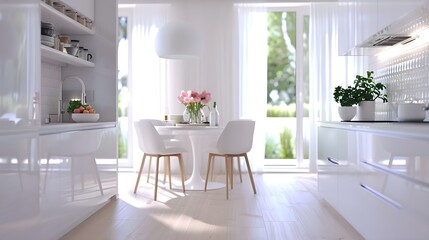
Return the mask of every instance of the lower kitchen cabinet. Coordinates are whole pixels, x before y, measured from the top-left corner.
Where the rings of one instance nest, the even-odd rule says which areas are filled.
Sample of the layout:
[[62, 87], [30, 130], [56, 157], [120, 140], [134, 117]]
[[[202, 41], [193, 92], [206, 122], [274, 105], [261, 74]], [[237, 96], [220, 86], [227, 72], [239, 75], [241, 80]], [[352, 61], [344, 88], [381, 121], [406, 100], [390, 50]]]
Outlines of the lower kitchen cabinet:
[[338, 164], [339, 166], [338, 157], [338, 150], [337, 146], [338, 142], [339, 130], [333, 129], [319, 128], [318, 141], [319, 145], [318, 146], [318, 191], [332, 206], [337, 207], [338, 205]]
[[[0, 190], [2, 194], [0, 200], [0, 225], [1, 239], [16, 240], [26, 239], [43, 240], [58, 239], [105, 205], [112, 197], [116, 197], [118, 192], [117, 163], [117, 140], [116, 127], [110, 127], [81, 130], [64, 130], [65, 126], [55, 125], [49, 131], [49, 125], [39, 132], [36, 128], [34, 131], [21, 134], [7, 135], [0, 135]], [[55, 126], [62, 131], [55, 130], [51, 131]]]
[[117, 190], [116, 128], [105, 128], [74, 131], [43, 135], [40, 136], [40, 212], [39, 216], [45, 223], [40, 226], [42, 239], [57, 239], [69, 231], [104, 205], [111, 198], [116, 196]]
[[[0, 227], [1, 239], [37, 239], [33, 237], [38, 231], [37, 221], [40, 211], [39, 200], [40, 196], [39, 185], [39, 167], [36, 153], [38, 141], [38, 132], [36, 130], [10, 135], [0, 135], [0, 190], [1, 194], [0, 201]], [[26, 230], [26, 234], [21, 233]]]
[[359, 182], [360, 186], [360, 195], [366, 209], [364, 217], [369, 220], [365, 224], [366, 226], [362, 230], [363, 235], [373, 236], [372, 239], [427, 239], [429, 219], [427, 203], [429, 202], [429, 192], [427, 188], [411, 179], [405, 179], [398, 176], [396, 172], [391, 173], [392, 169], [385, 169], [368, 162], [362, 162], [361, 166]]
[[357, 166], [356, 155], [356, 145], [348, 144], [348, 142], [355, 142], [356, 137], [354, 132], [339, 129], [327, 128], [319, 128], [318, 163], [318, 189], [322, 196], [336, 209], [340, 209], [342, 196], [338, 191], [348, 191], [343, 185], [348, 185], [350, 181], [353, 181], [354, 177], [354, 173]]
[[[368, 131], [367, 127], [363, 130], [352, 126], [348, 128], [341, 126], [337, 129], [331, 125], [327, 127], [319, 126], [319, 192], [326, 201], [335, 209], [366, 239], [427, 239], [429, 235], [429, 208], [427, 204], [429, 200], [429, 138], [415, 137], [410, 133], [406, 135], [396, 133], [393, 127], [392, 131]], [[324, 160], [328, 156], [334, 156], [338, 164], [328, 165], [329, 160]]]

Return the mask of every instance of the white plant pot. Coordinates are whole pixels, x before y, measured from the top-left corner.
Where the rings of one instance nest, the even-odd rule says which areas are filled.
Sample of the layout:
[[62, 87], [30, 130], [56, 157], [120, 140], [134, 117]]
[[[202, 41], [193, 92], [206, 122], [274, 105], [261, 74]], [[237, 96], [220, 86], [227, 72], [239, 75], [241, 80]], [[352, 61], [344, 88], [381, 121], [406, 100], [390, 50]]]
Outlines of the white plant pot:
[[357, 120], [362, 121], [374, 121], [375, 119], [375, 101], [363, 101], [359, 103], [357, 110]]
[[350, 121], [355, 117], [357, 110], [358, 109], [354, 106], [340, 106], [339, 108], [338, 106], [338, 111], [339, 115], [343, 122], [344, 121]]

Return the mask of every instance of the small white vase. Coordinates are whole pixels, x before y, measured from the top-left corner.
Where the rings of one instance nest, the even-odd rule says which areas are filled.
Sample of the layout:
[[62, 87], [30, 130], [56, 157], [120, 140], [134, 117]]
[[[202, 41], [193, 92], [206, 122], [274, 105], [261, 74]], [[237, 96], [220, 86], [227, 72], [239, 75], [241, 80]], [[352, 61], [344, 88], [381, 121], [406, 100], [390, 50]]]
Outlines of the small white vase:
[[338, 111], [339, 115], [343, 122], [344, 121], [350, 121], [355, 117], [356, 113], [356, 106], [340, 106], [339, 108], [338, 106]]
[[357, 111], [357, 120], [362, 121], [374, 121], [375, 119], [375, 101], [362, 101], [361, 103], [360, 101]]

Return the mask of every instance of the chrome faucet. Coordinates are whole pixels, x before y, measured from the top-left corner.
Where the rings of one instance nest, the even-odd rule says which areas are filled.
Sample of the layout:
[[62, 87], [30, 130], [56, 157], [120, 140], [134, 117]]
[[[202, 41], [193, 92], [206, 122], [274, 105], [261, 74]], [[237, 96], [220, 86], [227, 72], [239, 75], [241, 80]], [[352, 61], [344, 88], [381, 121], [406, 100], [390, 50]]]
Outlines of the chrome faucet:
[[85, 87], [84, 83], [82, 79], [76, 76], [68, 76], [70, 77], [66, 77], [63, 81], [69, 80], [70, 79], [74, 79], [80, 82], [81, 86], [81, 103], [84, 105], [88, 104], [87, 103], [86, 98]]
[[[66, 77], [63, 81], [69, 80], [73, 79], [78, 81], [81, 85], [81, 97], [80, 101], [82, 105], [86, 105], [87, 104], [85, 88], [85, 85], [82, 79], [76, 76], [68, 76], [70, 77]], [[62, 122], [63, 121], [63, 117], [62, 116], [65, 112], [63, 109], [63, 102], [62, 97], [60, 98], [58, 105], [58, 122]], [[61, 87], [61, 92], [62, 90], [62, 85]], [[62, 96], [62, 94], [60, 95]]]

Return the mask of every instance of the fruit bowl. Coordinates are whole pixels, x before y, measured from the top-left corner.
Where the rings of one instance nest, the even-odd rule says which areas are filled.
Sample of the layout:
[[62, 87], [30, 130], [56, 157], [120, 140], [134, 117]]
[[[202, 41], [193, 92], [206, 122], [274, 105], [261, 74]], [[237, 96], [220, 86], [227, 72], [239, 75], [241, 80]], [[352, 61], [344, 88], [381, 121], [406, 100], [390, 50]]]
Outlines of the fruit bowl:
[[99, 113], [72, 113], [72, 119], [73, 121], [78, 123], [89, 122], [94, 122], [98, 121], [99, 117]]

